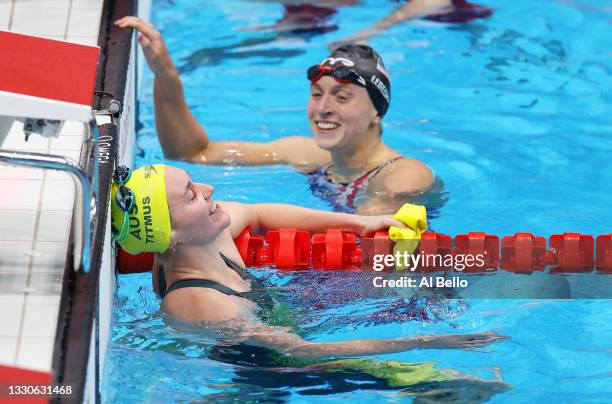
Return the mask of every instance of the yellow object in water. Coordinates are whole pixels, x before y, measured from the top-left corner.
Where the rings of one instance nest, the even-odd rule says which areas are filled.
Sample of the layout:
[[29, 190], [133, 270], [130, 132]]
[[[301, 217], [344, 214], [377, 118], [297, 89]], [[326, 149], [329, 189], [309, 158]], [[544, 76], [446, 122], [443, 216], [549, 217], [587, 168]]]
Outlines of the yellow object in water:
[[348, 358], [327, 362], [320, 365], [320, 368], [328, 372], [343, 372], [360, 371], [370, 375], [376, 378], [386, 380], [390, 387], [407, 387], [427, 383], [448, 381], [451, 377], [447, 371], [434, 368], [434, 362], [410, 363], [395, 361], [379, 361], [366, 358]]
[[171, 225], [165, 186], [165, 165], [156, 164], [144, 166], [132, 172], [129, 178], [124, 184], [133, 194], [134, 203], [130, 212], [126, 212], [117, 205], [116, 195], [121, 185], [113, 182], [111, 195], [112, 225], [119, 243], [125, 251], [131, 254], [137, 254], [145, 252], [164, 253], [170, 245], [171, 237]]
[[417, 205], [406, 203], [394, 214], [393, 218], [405, 224], [408, 228], [401, 228], [394, 226], [389, 227], [389, 239], [396, 241], [393, 251], [396, 261], [396, 270], [401, 270], [405, 269], [404, 262], [400, 262], [399, 257], [405, 253], [412, 254], [418, 245], [421, 238], [421, 234], [427, 230], [427, 214], [425, 206]]

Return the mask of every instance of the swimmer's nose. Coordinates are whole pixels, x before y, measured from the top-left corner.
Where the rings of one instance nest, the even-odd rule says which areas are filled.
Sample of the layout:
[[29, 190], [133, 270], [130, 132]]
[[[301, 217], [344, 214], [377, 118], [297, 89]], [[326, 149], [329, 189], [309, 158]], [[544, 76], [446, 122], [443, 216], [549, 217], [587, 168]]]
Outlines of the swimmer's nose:
[[207, 198], [210, 198], [214, 192], [214, 187], [211, 185], [205, 184], [205, 192], [207, 196]]
[[319, 116], [323, 117], [324, 116], [328, 116], [333, 113], [332, 107], [332, 103], [331, 96], [326, 94], [321, 97], [318, 101], [316, 105], [316, 112], [317, 112]]
[[212, 185], [206, 184], [198, 184], [198, 186], [201, 191], [206, 199], [209, 199], [213, 193], [214, 192], [214, 188]]

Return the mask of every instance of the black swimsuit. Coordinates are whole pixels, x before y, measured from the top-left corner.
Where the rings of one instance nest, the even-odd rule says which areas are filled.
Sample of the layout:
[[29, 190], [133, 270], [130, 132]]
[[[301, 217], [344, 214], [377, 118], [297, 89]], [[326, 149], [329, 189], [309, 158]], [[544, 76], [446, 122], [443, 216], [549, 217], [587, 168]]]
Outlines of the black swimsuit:
[[215, 281], [204, 279], [183, 279], [175, 282], [168, 288], [166, 284], [163, 266], [159, 268], [158, 277], [158, 283], [160, 295], [162, 299], [169, 293], [178, 289], [191, 287], [208, 288], [216, 290], [227, 295], [240, 297], [255, 302], [265, 311], [271, 310], [274, 306], [274, 302], [269, 294], [265, 290], [265, 286], [257, 279], [248, 275], [242, 267], [221, 253], [220, 254], [222, 258], [228, 267], [232, 268], [243, 279], [250, 278], [251, 286], [251, 290], [246, 292], [238, 292]]

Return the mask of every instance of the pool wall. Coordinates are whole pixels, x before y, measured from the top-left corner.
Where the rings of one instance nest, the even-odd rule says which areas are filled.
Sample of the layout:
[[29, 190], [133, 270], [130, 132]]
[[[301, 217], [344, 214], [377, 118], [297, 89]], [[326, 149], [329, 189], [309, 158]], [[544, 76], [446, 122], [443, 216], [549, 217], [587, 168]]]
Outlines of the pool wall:
[[[70, 400], [74, 402], [100, 402], [99, 383], [104, 367], [109, 337], [114, 292], [116, 287], [115, 278], [115, 258], [110, 231], [109, 198], [110, 180], [115, 166], [119, 164], [132, 166], [135, 131], [136, 55], [130, 31], [117, 29], [112, 22], [122, 16], [135, 14], [136, 3], [132, 1], [116, 2], [106, 0], [104, 4], [100, 26], [99, 44], [101, 52], [96, 88], [98, 92], [93, 108], [102, 111], [97, 117], [100, 133], [100, 147], [98, 159], [100, 170], [100, 190], [98, 204], [98, 217], [100, 221], [95, 232], [92, 258], [93, 268], [89, 274], [76, 276], [70, 267], [66, 267], [53, 364], [55, 382], [73, 384], [75, 391]], [[109, 112], [109, 106], [115, 99], [121, 102], [119, 112]]]

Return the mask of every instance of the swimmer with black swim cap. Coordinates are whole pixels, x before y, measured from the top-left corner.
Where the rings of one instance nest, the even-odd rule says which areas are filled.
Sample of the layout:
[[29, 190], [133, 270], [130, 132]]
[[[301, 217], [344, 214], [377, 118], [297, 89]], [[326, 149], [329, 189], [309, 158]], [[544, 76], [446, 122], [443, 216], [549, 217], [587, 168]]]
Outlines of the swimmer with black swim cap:
[[[377, 114], [374, 120], [373, 130], [379, 137], [382, 133], [382, 127], [380, 122], [389, 109], [391, 98], [391, 82], [381, 56], [371, 47], [364, 45], [345, 45], [333, 51], [331, 55], [307, 70], [307, 77], [312, 84], [311, 94], [313, 99], [309, 105], [316, 102], [319, 94], [319, 82], [327, 75], [339, 84], [352, 84], [364, 88], [371, 103]], [[390, 153], [387, 158], [350, 181], [333, 181], [334, 171], [339, 170], [332, 164], [327, 164], [305, 173], [308, 178], [308, 183], [313, 194], [330, 203], [336, 211], [349, 213], [354, 212], [357, 206], [367, 206], [368, 192], [379, 187], [375, 184], [384, 178], [384, 174], [388, 174], [394, 166], [403, 163], [401, 155]], [[325, 148], [330, 148], [329, 144], [334, 138], [321, 133], [326, 128], [321, 128], [316, 115], [311, 122], [311, 128], [320, 147]], [[338, 113], [338, 119], [333, 123], [338, 123], [340, 127], [346, 124], [347, 119], [342, 120], [343, 115]], [[359, 134], [349, 132], [348, 137], [355, 142]], [[355, 146], [367, 149], [368, 143]], [[333, 89], [328, 82], [325, 86]], [[362, 119], [356, 116], [353, 120]]]
[[319, 64], [308, 69], [307, 76], [312, 83], [316, 82], [322, 77], [326, 75], [333, 77], [339, 82], [351, 83], [365, 87], [374, 106], [381, 118], [385, 115], [389, 107], [391, 99], [390, 79], [381, 57], [373, 48], [363, 45], [347, 45], [335, 49], [330, 56], [326, 58]]
[[407, 202], [426, 205], [429, 212], [436, 212], [446, 201], [442, 184], [425, 164], [417, 159], [404, 156], [382, 141], [382, 120], [389, 112], [391, 96], [391, 82], [379, 54], [369, 47], [343, 47], [309, 69], [310, 96], [306, 110], [312, 137], [298, 136], [282, 137], [269, 142], [213, 141], [196, 119], [186, 103], [178, 71], [171, 58], [159, 33], [149, 24], [135, 17], [125, 17], [114, 23], [121, 27], [134, 27], [139, 31], [141, 44], [150, 67], [155, 74], [155, 109], [156, 131], [166, 158], [179, 159], [204, 164], [225, 164], [258, 165], [289, 164], [302, 173], [309, 175], [308, 181], [314, 195], [328, 202], [337, 211], [364, 214], [392, 214]]

